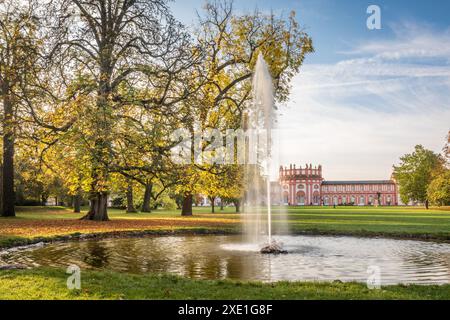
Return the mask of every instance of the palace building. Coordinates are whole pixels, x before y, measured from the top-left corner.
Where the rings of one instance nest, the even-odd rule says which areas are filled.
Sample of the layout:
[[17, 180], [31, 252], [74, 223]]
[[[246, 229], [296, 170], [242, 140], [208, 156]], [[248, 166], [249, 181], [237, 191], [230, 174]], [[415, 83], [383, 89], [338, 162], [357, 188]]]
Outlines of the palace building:
[[327, 181], [323, 179], [321, 165], [314, 167], [310, 164], [302, 168], [291, 164], [290, 167], [280, 167], [278, 187], [278, 194], [281, 195], [281, 204], [295, 206], [316, 206], [323, 205], [327, 206], [350, 205], [368, 206], [372, 205], [395, 206], [399, 204], [398, 195], [398, 188], [394, 180], [387, 180], [347, 181]]

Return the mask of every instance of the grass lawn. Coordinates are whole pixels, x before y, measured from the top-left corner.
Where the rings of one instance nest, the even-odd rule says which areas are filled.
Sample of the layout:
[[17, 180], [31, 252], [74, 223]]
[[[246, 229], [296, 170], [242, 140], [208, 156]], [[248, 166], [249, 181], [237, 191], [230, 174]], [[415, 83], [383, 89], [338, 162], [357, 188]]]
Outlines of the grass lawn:
[[67, 275], [64, 270], [54, 269], [27, 270], [0, 272], [0, 300], [7, 299], [111, 299], [176, 299], [199, 300], [203, 299], [232, 300], [244, 300], [248, 299], [271, 300], [337, 299], [341, 300], [356, 299], [415, 299], [450, 299], [450, 285], [442, 286], [390, 286], [384, 287], [380, 290], [369, 290], [364, 284], [350, 283], [319, 283], [297, 282], [281, 282], [273, 284], [266, 284], [255, 282], [239, 282], [224, 280], [213, 281], [205, 280], [192, 280], [169, 275], [150, 275], [142, 276], [119, 273], [105, 272], [81, 271], [81, 290], [71, 291], [66, 288]]
[[381, 235], [380, 236], [428, 238], [446, 240], [450, 240], [450, 212], [449, 208], [434, 209], [426, 210], [424, 208], [408, 207], [340, 207], [334, 208], [315, 207], [297, 208], [288, 208], [288, 215], [289, 225], [292, 232], [310, 231], [320, 233], [343, 234], [361, 236]]

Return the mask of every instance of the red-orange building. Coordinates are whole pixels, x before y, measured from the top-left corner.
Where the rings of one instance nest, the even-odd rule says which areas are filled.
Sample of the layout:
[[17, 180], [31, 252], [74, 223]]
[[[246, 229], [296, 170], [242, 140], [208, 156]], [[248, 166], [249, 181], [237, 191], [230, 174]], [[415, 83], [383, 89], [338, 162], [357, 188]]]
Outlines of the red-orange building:
[[322, 178], [322, 165], [314, 167], [311, 165], [297, 168], [294, 164], [289, 167], [280, 167], [279, 180], [281, 194], [282, 204], [295, 206], [316, 205], [323, 205], [328, 206], [337, 205], [358, 205], [363, 206], [374, 205], [393, 206], [398, 205], [398, 188], [394, 180], [341, 181], [327, 181]]

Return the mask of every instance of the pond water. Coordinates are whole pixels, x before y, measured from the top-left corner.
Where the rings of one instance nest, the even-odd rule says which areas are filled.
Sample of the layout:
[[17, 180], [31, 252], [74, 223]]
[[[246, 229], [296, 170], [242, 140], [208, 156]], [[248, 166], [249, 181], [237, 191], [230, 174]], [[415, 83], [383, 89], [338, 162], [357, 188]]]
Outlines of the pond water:
[[274, 281], [282, 280], [353, 281], [366, 282], [369, 275], [368, 270], [372, 265], [380, 268], [382, 284], [412, 283], [425, 284], [450, 284], [450, 244], [427, 242], [384, 239], [368, 239], [348, 237], [300, 236], [282, 236], [276, 238], [283, 243], [289, 254], [276, 256], [260, 255], [258, 246], [241, 244], [241, 236], [174, 236], [172, 237], [155, 237], [97, 240], [51, 244], [40, 248], [12, 252], [0, 255], [0, 264], [21, 264], [29, 266], [51, 266], [66, 267], [74, 263], [83, 269], [103, 269], [141, 274], [148, 273], [172, 273], [192, 278], [211, 279], [226, 279]]

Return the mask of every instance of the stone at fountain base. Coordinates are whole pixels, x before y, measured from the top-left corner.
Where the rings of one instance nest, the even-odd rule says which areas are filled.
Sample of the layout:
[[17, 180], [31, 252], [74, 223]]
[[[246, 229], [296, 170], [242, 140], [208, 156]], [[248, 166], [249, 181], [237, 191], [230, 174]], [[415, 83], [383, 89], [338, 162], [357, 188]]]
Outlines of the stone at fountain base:
[[273, 243], [267, 245], [263, 247], [260, 251], [261, 254], [285, 254], [289, 253], [287, 251], [283, 249], [281, 245], [275, 242], [271, 242]]

